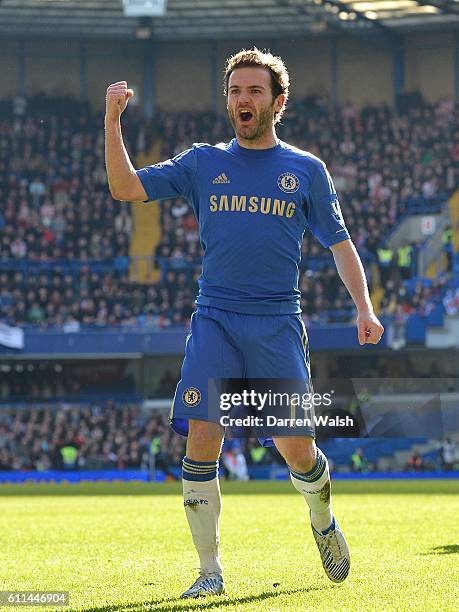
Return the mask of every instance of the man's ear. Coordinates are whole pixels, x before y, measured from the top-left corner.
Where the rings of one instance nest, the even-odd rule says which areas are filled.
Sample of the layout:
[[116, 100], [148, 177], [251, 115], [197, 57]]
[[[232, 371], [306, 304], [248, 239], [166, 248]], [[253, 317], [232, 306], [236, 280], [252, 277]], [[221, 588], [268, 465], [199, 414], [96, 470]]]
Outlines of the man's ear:
[[275, 112], [280, 112], [284, 105], [286, 100], [286, 98], [285, 94], [280, 94], [276, 99], [274, 104], [274, 108]]

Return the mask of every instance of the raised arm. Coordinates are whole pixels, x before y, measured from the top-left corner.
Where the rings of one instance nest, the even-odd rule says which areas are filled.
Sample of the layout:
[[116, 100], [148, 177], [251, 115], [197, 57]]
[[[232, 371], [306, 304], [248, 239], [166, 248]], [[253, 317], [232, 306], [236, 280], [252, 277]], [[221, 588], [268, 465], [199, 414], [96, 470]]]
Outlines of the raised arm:
[[120, 117], [127, 105], [129, 100], [134, 94], [132, 90], [127, 88], [127, 81], [123, 81], [112, 84], [107, 88], [106, 99], [105, 130], [105, 149], [106, 167], [110, 192], [114, 199], [129, 201], [146, 201], [148, 197], [140, 180], [137, 175], [124, 145], [122, 134]]
[[344, 240], [330, 247], [333, 254], [338, 273], [350, 294], [355, 304], [358, 311], [357, 325], [358, 329], [358, 340], [361, 345], [366, 343], [377, 344], [380, 340], [385, 330], [374, 313], [369, 294], [366, 279], [360, 258], [351, 240]]

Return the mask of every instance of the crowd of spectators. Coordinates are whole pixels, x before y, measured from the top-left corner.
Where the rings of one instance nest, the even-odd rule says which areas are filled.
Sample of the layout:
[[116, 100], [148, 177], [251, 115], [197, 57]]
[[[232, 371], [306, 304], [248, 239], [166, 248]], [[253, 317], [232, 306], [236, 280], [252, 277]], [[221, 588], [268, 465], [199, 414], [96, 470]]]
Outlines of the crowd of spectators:
[[83, 267], [75, 274], [54, 270], [37, 275], [16, 271], [8, 271], [0, 272], [0, 318], [5, 317], [7, 321], [19, 325], [33, 324], [44, 326], [55, 326], [66, 332], [75, 332], [80, 330], [83, 325], [101, 327], [112, 325], [153, 329], [170, 325], [182, 325], [188, 320], [193, 308], [193, 292], [185, 272], [168, 274], [163, 282], [157, 285], [131, 284], [126, 276], [116, 271], [91, 271], [89, 267]]
[[[70, 402], [30, 404], [25, 408], [3, 408], [0, 412], [0, 471], [36, 471], [45, 472], [51, 470], [140, 469], [145, 471], [162, 470], [172, 479], [177, 479], [177, 470], [185, 453], [185, 438], [173, 433], [164, 412], [143, 412], [138, 404], [117, 405], [110, 400], [105, 403], [95, 403], [84, 405]], [[275, 450], [261, 447], [255, 439], [239, 440], [241, 449], [250, 464], [261, 465], [284, 462]]]
[[162, 414], [144, 417], [138, 405], [117, 406], [110, 401], [105, 405], [92, 404], [86, 407], [73, 404], [61, 403], [56, 409], [49, 406], [33, 406], [26, 409], [3, 409], [0, 413], [0, 470], [28, 470], [47, 471], [53, 469], [82, 470], [87, 469], [150, 469], [151, 456], [161, 453], [166, 464], [179, 465], [184, 453], [184, 439], [173, 434]]
[[436, 306], [443, 304], [444, 300], [443, 296], [447, 290], [448, 280], [447, 276], [442, 276], [432, 281], [427, 281], [419, 280], [411, 287], [405, 284], [390, 279], [384, 287], [384, 294], [381, 306], [384, 313], [392, 315], [396, 322], [405, 322], [408, 316], [416, 312], [421, 316], [426, 317], [434, 310]]
[[[153, 255], [162, 275], [159, 283], [152, 285], [133, 284], [128, 277], [129, 245], [133, 227], [129, 204], [112, 200], [108, 190], [104, 165], [103, 115], [91, 113], [86, 103], [37, 95], [33, 99], [0, 103], [0, 319], [10, 324], [56, 326], [66, 331], [77, 331], [83, 325], [123, 325], [152, 328], [186, 324], [192, 311], [202, 254], [196, 220], [187, 202], [172, 199], [161, 203], [162, 240]], [[282, 139], [324, 158], [331, 171], [350, 233], [365, 263], [378, 260], [378, 250], [401, 215], [420, 205], [431, 211], [457, 186], [459, 166], [459, 136], [456, 126], [458, 110], [448, 99], [432, 105], [415, 96], [405, 100], [399, 113], [387, 106], [367, 107], [358, 112], [350, 103], [333, 110], [325, 97], [316, 96], [290, 104], [278, 134]], [[233, 135], [227, 119], [209, 112], [158, 113], [153, 124], [145, 125], [138, 111], [130, 108], [123, 123], [125, 140], [132, 157], [148, 149], [155, 138], [161, 138], [163, 159], [182, 151], [194, 142], [229, 140]], [[352, 301], [337, 274], [331, 255], [309, 236], [302, 245], [303, 260], [300, 281], [304, 317], [311, 321], [350, 321], [354, 315]], [[389, 314], [405, 309], [402, 281], [413, 276], [413, 267], [400, 273], [396, 265], [394, 274], [389, 274], [384, 305]]]
[[459, 312], [459, 286], [451, 287], [447, 289], [442, 300], [445, 311], [448, 315], [457, 315]]
[[[51, 470], [81, 471], [86, 470], [114, 470], [139, 469], [151, 474], [156, 470], [161, 470], [171, 479], [177, 479], [180, 474], [181, 461], [185, 453], [185, 438], [172, 433], [165, 412], [146, 411], [137, 403], [117, 403], [109, 400], [105, 402], [94, 402], [86, 404], [65, 402], [54, 403], [42, 402], [21, 407], [7, 407], [0, 410], [0, 471], [30, 471], [47, 472]], [[456, 439], [448, 438], [424, 455], [414, 449], [407, 459], [406, 465], [398, 467], [410, 471], [440, 470], [457, 470], [459, 466], [459, 446]], [[223, 453], [243, 454], [245, 463], [252, 466], [286, 465], [276, 449], [262, 447], [254, 436], [247, 439], [226, 440], [223, 449]], [[339, 462], [338, 457], [357, 441], [343, 439], [335, 441], [325, 449], [332, 469], [364, 473], [377, 470], [377, 460], [370, 465], [362, 448], [355, 449], [348, 465]], [[224, 457], [220, 463], [222, 476], [228, 467]]]
[[[120, 263], [128, 257], [132, 221], [128, 204], [115, 202], [108, 192], [104, 161], [104, 137], [102, 116], [91, 114], [88, 104], [71, 99], [50, 99], [42, 94], [21, 103], [13, 102], [0, 104], [0, 271], [0, 318], [14, 324], [45, 324], [62, 326], [68, 322], [70, 329], [77, 322], [117, 323], [125, 318], [114, 295], [123, 291], [118, 285]], [[90, 261], [111, 262], [107, 276], [90, 277]], [[127, 139], [137, 143], [138, 122], [133, 116], [127, 130]], [[90, 293], [95, 283], [109, 292], [95, 298]], [[81, 265], [71, 268], [76, 261]]]

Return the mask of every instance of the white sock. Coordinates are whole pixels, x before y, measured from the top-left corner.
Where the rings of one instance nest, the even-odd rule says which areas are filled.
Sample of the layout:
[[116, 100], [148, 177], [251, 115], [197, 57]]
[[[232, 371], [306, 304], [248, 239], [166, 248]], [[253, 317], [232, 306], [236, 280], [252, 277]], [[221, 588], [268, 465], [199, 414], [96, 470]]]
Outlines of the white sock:
[[185, 511], [194, 543], [200, 559], [201, 572], [208, 574], [222, 574], [222, 567], [219, 557], [219, 520], [221, 509], [221, 497], [218, 476], [218, 462], [198, 462], [184, 457], [182, 465], [182, 480]]
[[333, 518], [331, 510], [330, 493], [330, 479], [328, 462], [325, 456], [318, 447], [316, 450], [316, 464], [309, 472], [303, 473], [296, 472], [290, 468], [290, 474], [293, 485], [304, 497], [311, 511], [311, 523], [316, 530], [322, 532], [327, 530], [331, 525]]

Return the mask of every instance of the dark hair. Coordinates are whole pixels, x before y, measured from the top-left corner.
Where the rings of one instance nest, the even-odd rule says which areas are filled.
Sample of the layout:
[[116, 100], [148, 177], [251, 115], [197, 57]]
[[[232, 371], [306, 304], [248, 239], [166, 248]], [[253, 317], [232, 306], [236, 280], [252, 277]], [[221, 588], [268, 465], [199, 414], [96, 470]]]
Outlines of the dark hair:
[[277, 98], [281, 94], [285, 95], [285, 102], [283, 107], [280, 111], [276, 112], [275, 119], [276, 124], [281, 119], [288, 99], [289, 91], [289, 75], [286, 66], [281, 58], [273, 55], [268, 51], [261, 51], [255, 47], [253, 49], [247, 50], [244, 49], [228, 58], [225, 68], [223, 88], [225, 97], [228, 95], [228, 84], [230, 76], [236, 69], [246, 67], [261, 67], [269, 70], [271, 77], [271, 83], [273, 99]]

